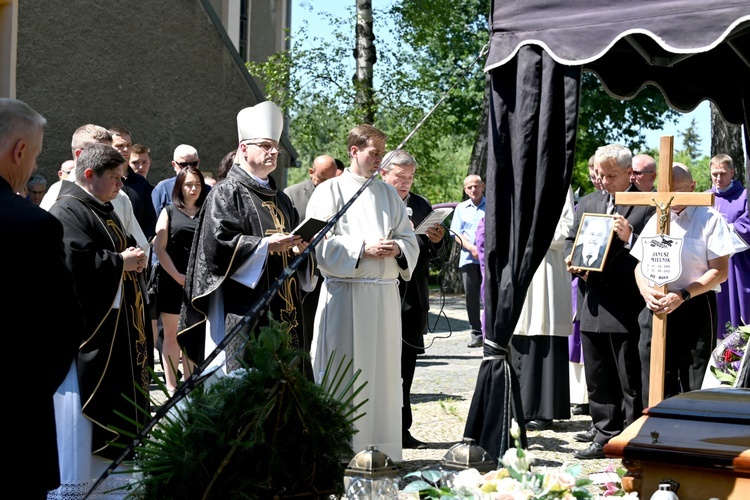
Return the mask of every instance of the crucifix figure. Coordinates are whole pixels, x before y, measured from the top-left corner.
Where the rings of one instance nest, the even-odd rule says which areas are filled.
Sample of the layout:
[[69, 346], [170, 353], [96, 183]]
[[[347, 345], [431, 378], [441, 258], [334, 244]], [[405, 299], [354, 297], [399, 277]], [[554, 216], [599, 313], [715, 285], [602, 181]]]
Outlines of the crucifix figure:
[[[713, 193], [677, 192], [672, 192], [673, 136], [662, 136], [660, 144], [660, 151], [657, 192], [616, 192], [615, 205], [655, 205], [657, 209], [659, 233], [664, 241], [669, 234], [670, 227], [670, 207], [713, 206]], [[653, 324], [650, 360], [649, 398], [648, 405], [653, 406], [663, 400], [664, 393], [667, 317], [668, 311], [662, 311], [653, 315]], [[676, 280], [679, 276], [679, 271], [676, 276], [665, 273], [661, 282], [657, 281], [657, 288], [663, 294], [667, 294], [667, 284]]]

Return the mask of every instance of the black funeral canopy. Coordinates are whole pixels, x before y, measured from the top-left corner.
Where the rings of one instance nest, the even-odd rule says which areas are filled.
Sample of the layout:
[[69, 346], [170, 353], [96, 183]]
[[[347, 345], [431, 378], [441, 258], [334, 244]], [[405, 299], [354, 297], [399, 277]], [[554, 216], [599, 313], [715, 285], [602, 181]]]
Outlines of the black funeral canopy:
[[750, 0], [494, 0], [490, 19], [491, 43], [486, 68], [490, 76], [489, 128], [485, 228], [485, 349], [464, 433], [474, 439], [497, 460], [513, 443], [508, 431], [512, 417], [523, 427], [519, 382], [507, 360], [507, 349], [533, 275], [550, 245], [571, 180], [574, 163], [581, 71], [595, 71], [611, 95], [624, 99], [635, 96], [647, 82], [660, 87], [671, 107], [687, 113], [706, 98], [714, 102], [727, 122], [745, 125], [746, 147], [750, 122]]
[[712, 0], [503, 0], [494, 2], [491, 20], [491, 45], [486, 70], [507, 63], [523, 45], [538, 44], [558, 63], [566, 65], [580, 65], [597, 73], [606, 88], [613, 96], [626, 99], [635, 95], [646, 82], [660, 87], [671, 107], [684, 112], [692, 111], [703, 99], [709, 99], [717, 105], [726, 121], [736, 125], [745, 123], [750, 84], [750, 1]]

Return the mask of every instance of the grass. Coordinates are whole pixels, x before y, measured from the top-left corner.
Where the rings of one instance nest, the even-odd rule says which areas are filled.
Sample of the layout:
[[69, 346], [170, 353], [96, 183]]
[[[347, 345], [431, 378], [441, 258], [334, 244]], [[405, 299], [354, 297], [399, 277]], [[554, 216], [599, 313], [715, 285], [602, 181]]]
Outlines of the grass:
[[459, 412], [457, 405], [455, 403], [459, 400], [452, 398], [447, 398], [447, 399], [439, 401], [439, 404], [444, 413], [460, 419], [464, 416]]

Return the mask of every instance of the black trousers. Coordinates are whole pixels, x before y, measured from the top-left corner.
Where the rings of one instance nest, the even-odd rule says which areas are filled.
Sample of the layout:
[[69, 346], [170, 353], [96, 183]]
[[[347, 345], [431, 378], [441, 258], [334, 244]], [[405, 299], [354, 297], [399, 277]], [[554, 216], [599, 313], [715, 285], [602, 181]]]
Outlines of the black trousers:
[[[664, 394], [665, 399], [681, 393], [700, 389], [714, 345], [717, 331], [716, 300], [716, 293], [711, 291], [694, 297], [667, 315], [667, 321]], [[645, 307], [638, 318], [641, 329], [639, 348], [642, 369], [643, 397], [643, 406], [647, 408], [649, 397], [650, 365], [653, 313]]]
[[417, 356], [424, 353], [424, 341], [423, 336], [427, 330], [428, 312], [417, 305], [402, 305], [403, 309], [401, 314], [402, 328], [401, 365], [402, 387], [402, 436], [407, 437], [413, 421], [410, 395], [417, 362]]
[[472, 331], [472, 335], [482, 335], [481, 310], [480, 306], [482, 299], [480, 291], [481, 290], [482, 278], [479, 264], [466, 264], [460, 268], [462, 275], [465, 293], [466, 307], [468, 318]]
[[596, 442], [604, 445], [612, 438], [620, 434], [624, 428], [640, 417], [643, 409], [641, 395], [641, 369], [638, 348], [639, 332], [623, 333], [599, 333], [582, 331], [582, 342], [585, 374], [589, 399], [589, 409], [593, 424], [597, 431]]

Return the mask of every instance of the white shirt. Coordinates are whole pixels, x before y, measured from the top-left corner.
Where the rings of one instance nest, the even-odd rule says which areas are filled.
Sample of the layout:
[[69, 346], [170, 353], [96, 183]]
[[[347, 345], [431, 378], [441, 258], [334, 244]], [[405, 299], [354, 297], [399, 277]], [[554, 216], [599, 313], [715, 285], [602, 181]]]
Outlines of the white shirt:
[[[669, 237], [683, 238], [683, 247], [681, 257], [682, 272], [678, 278], [670, 284], [669, 289], [682, 289], [701, 277], [709, 268], [708, 261], [720, 257], [734, 254], [734, 249], [730, 231], [726, 222], [719, 212], [712, 208], [691, 206], [686, 208], [678, 214], [670, 211], [670, 226]], [[647, 222], [638, 240], [630, 252], [638, 261], [643, 261], [643, 245], [645, 241], [644, 237], [650, 237], [658, 235], [657, 226], [658, 214], [654, 214]], [[713, 290], [718, 292], [721, 285], [717, 285]]]

